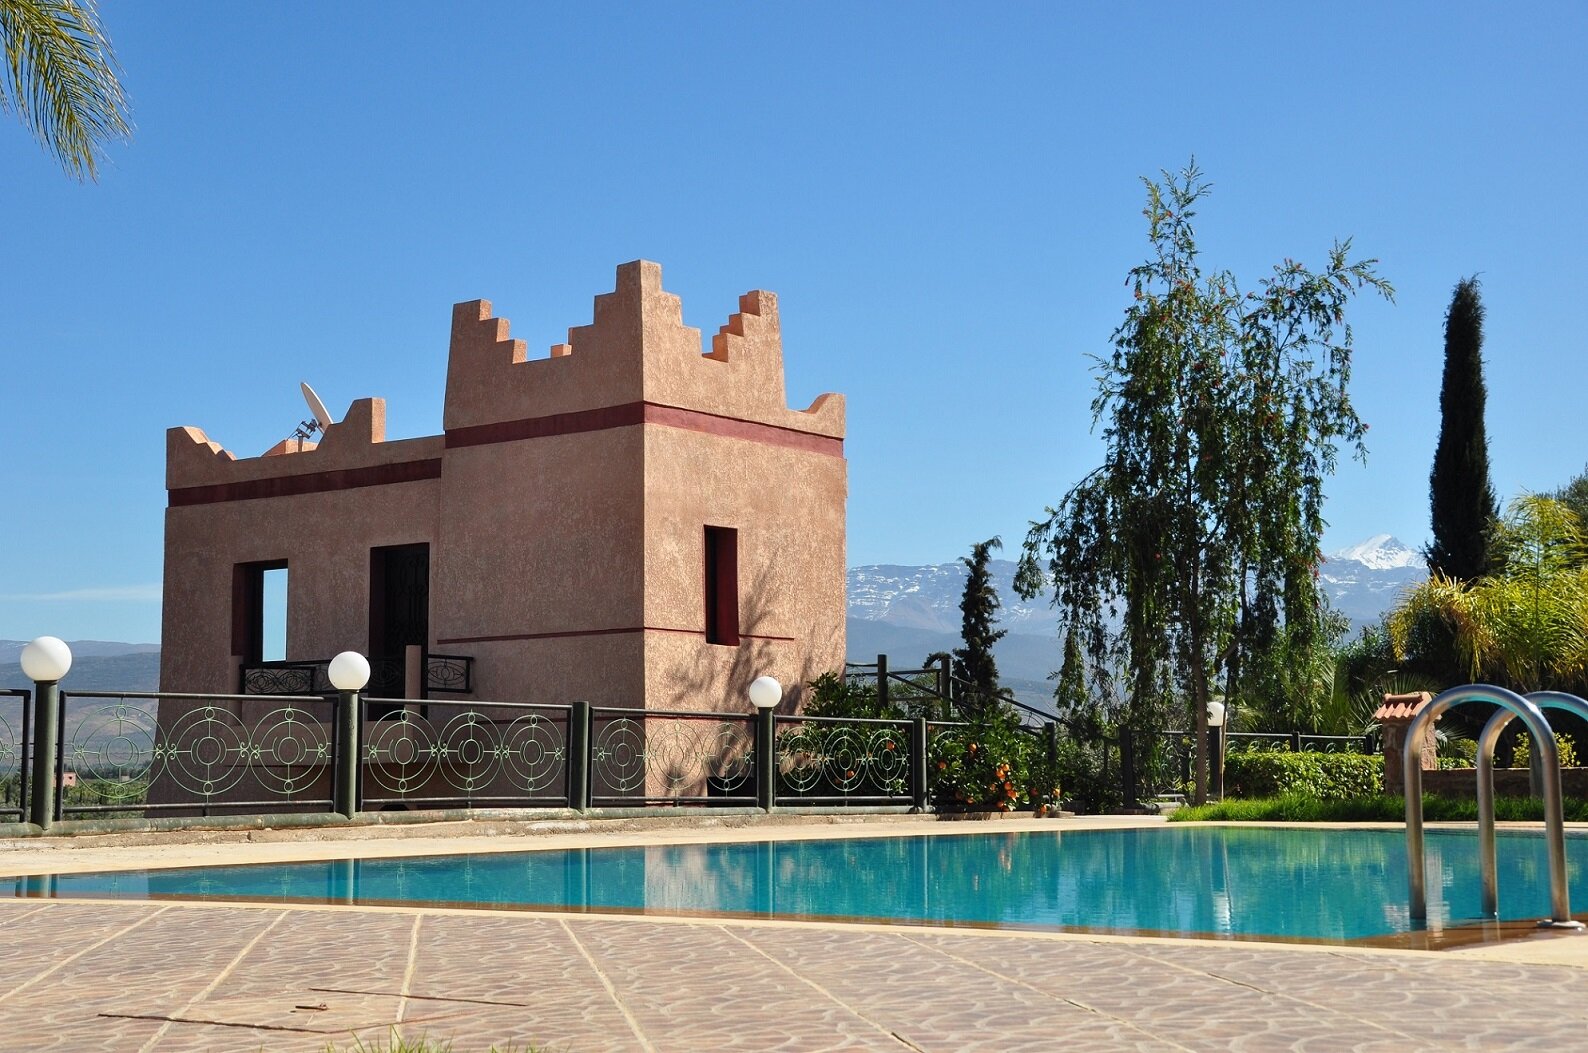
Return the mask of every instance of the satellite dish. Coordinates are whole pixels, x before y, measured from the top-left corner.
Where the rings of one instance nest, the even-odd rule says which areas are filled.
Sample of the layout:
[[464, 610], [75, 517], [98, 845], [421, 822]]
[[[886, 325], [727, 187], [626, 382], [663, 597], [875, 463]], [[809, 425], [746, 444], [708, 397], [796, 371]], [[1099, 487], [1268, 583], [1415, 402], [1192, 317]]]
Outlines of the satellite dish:
[[296, 440], [298, 452], [304, 451], [304, 443], [317, 433], [323, 433], [333, 425], [333, 421], [323, 402], [307, 382], [301, 382], [300, 386], [305, 400], [311, 412], [311, 420], [302, 421], [293, 432], [288, 441]]
[[320, 431], [322, 432], [332, 426], [333, 422], [323, 402], [306, 381], [300, 383], [303, 396]]

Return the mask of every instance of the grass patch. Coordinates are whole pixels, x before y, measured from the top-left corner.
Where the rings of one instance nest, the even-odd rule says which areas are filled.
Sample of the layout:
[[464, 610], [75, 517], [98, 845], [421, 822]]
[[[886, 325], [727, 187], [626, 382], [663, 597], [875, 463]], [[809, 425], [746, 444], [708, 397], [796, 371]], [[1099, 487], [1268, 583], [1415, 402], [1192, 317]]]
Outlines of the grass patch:
[[[1338, 800], [1322, 800], [1303, 794], [1288, 794], [1275, 797], [1254, 799], [1233, 799], [1203, 806], [1179, 808], [1168, 817], [1170, 822], [1227, 821], [1316, 823], [1321, 822], [1403, 822], [1405, 818], [1404, 797], [1384, 795], [1362, 796]], [[1472, 799], [1424, 795], [1424, 821], [1477, 821], [1477, 802]], [[1543, 821], [1543, 802], [1535, 798], [1498, 797], [1494, 805], [1498, 821]], [[1568, 798], [1562, 803], [1565, 821], [1588, 821], [1588, 799]]]

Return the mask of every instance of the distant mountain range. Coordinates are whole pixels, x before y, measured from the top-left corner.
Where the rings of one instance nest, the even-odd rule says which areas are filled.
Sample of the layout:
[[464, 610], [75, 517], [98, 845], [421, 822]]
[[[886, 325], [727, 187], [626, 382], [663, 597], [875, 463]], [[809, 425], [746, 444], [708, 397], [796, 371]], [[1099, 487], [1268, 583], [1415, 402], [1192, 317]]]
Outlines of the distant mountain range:
[[[926, 655], [959, 647], [960, 611], [966, 568], [959, 561], [925, 566], [877, 565], [855, 567], [848, 570], [847, 651], [851, 661], [869, 662], [886, 653], [895, 669], [918, 667]], [[1358, 627], [1375, 623], [1405, 589], [1427, 577], [1420, 555], [1389, 535], [1379, 535], [1329, 555], [1319, 574], [1333, 605]], [[1005, 684], [1027, 703], [1045, 706], [1053, 690], [1047, 676], [1060, 664], [1057, 615], [1046, 596], [1024, 601], [1013, 590], [1014, 561], [996, 559], [989, 565], [1001, 602], [999, 626], [1008, 631], [995, 650]], [[79, 690], [157, 691], [159, 678], [159, 645], [70, 640], [74, 658], [69, 687]], [[29, 687], [17, 661], [24, 641], [0, 640], [0, 688]]]
[[[960, 604], [966, 575], [965, 565], [956, 562], [926, 566], [872, 565], [851, 568], [848, 573], [847, 648], [850, 661], [873, 662], [877, 654], [888, 654], [894, 668], [917, 666], [926, 655], [959, 647]], [[1353, 629], [1375, 623], [1405, 589], [1427, 577], [1424, 563], [1417, 553], [1389, 535], [1379, 535], [1328, 555], [1319, 575], [1333, 606], [1352, 620]], [[1046, 595], [1026, 602], [1013, 592], [1014, 561], [994, 560], [988, 566], [1001, 601], [998, 626], [1008, 633], [994, 648], [1002, 678], [1017, 696], [1031, 704], [1045, 704], [1053, 689], [1047, 678], [1060, 662], [1057, 614]]]
[[[62, 682], [67, 690], [90, 691], [116, 690], [150, 692], [159, 690], [159, 645], [120, 643], [104, 641], [67, 641], [73, 655], [71, 670]], [[27, 641], [0, 640], [0, 689], [31, 688], [32, 684], [22, 673], [18, 658]]]

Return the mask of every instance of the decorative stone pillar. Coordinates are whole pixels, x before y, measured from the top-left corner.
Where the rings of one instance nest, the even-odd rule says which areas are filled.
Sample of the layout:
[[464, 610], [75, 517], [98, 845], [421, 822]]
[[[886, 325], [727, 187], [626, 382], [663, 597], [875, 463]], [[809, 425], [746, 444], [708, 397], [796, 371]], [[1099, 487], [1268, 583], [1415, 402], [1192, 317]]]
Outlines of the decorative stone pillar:
[[[1433, 697], [1428, 691], [1403, 694], [1384, 694], [1382, 704], [1372, 716], [1380, 724], [1384, 762], [1384, 791], [1388, 794], [1400, 794], [1404, 792], [1405, 779], [1402, 763], [1406, 732], [1413, 719]], [[1435, 736], [1436, 719], [1425, 728], [1420, 750], [1422, 771], [1437, 770], [1437, 750]]]

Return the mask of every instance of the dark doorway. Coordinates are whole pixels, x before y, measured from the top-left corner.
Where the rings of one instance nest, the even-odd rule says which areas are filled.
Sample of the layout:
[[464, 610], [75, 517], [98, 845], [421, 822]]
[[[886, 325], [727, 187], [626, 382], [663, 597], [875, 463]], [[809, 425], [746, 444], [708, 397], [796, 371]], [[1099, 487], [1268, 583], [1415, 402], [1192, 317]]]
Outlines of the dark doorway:
[[[411, 645], [428, 648], [429, 576], [429, 544], [419, 544], [371, 548], [369, 645], [372, 673], [368, 694], [378, 697], [399, 697], [403, 694], [406, 650]], [[370, 717], [376, 719], [385, 714], [372, 711]], [[423, 695], [423, 674], [419, 692]]]

